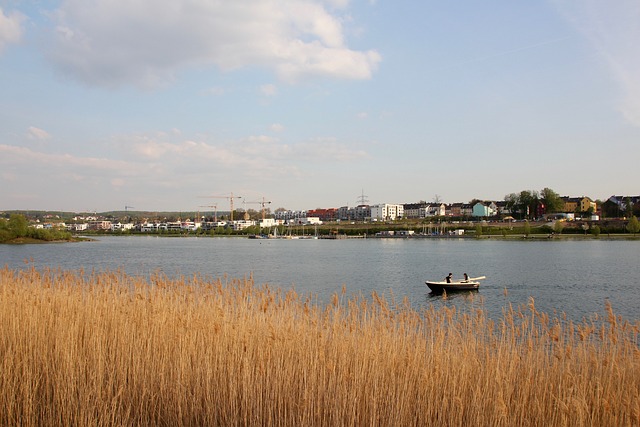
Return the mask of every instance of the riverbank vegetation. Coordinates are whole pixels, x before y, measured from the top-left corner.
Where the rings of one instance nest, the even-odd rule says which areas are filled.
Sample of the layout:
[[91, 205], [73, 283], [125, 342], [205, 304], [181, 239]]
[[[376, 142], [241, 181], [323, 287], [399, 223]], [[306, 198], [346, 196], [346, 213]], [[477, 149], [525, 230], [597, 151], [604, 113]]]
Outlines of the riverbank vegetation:
[[408, 304], [374, 294], [366, 298], [336, 294], [326, 307], [310, 297], [254, 284], [251, 276], [242, 279], [189, 277], [170, 279], [157, 273], [148, 279], [129, 276], [120, 271], [94, 273], [26, 268], [22, 271], [0, 269], [0, 425], [8, 425], [378, 425], [467, 425], [490, 426], [544, 425], [601, 425], [636, 426], [640, 421], [640, 353], [638, 347], [639, 325], [617, 317], [609, 306], [607, 318], [593, 317], [579, 324], [536, 311], [534, 300], [526, 307], [508, 309], [501, 319], [489, 319], [477, 300], [464, 309], [412, 309]]
[[531, 238], [560, 238], [564, 237], [611, 238], [639, 238], [636, 220], [634, 216], [630, 220], [582, 221], [520, 221], [516, 222], [506, 221], [459, 221], [406, 219], [384, 222], [328, 222], [321, 225], [280, 225], [275, 227], [263, 228], [256, 225], [240, 230], [235, 230], [230, 227], [219, 227], [209, 230], [199, 229], [190, 231], [184, 230], [163, 230], [148, 232], [134, 230], [120, 230], [116, 231], [104, 230], [97, 231], [85, 230], [80, 233], [88, 236], [111, 235], [136, 235], [225, 237], [238, 236], [247, 236], [275, 234], [279, 236], [317, 236], [321, 238], [344, 237], [425, 237], [477, 237], [490, 238], [501, 237], [509, 239], [526, 237]]
[[12, 214], [9, 219], [0, 218], [0, 243], [29, 243], [59, 241], [69, 241], [74, 239], [72, 235], [69, 231], [54, 228], [50, 229], [45, 229], [32, 227], [23, 215], [16, 214]]
[[[436, 237], [451, 236], [492, 238], [501, 237], [508, 239], [521, 238], [561, 238], [565, 237], [588, 238], [640, 238], [640, 224], [636, 216], [610, 218], [598, 220], [582, 219], [573, 221], [557, 220], [509, 220], [505, 219], [434, 217], [418, 219], [403, 218], [392, 221], [326, 221], [319, 225], [307, 225], [297, 224], [262, 227], [256, 225], [237, 230], [230, 226], [221, 226], [208, 229], [201, 227], [194, 230], [184, 229], [160, 229], [153, 231], [141, 231], [140, 227], [99, 230], [88, 229], [71, 233], [62, 228], [56, 228], [56, 224], [72, 225], [75, 220], [59, 213], [30, 212], [28, 217], [23, 213], [11, 213], [9, 219], [0, 219], [0, 242], [16, 239], [15, 233], [6, 231], [20, 229], [33, 235], [17, 238], [16, 243], [30, 237], [41, 241], [68, 240], [78, 236], [124, 235], [193, 236], [228, 237], [233, 236], [266, 236], [274, 233], [280, 236], [317, 236], [322, 238], [345, 237], [374, 237], [378, 235], [389, 238], [393, 232], [395, 236], [406, 237], [411, 235]], [[126, 221], [132, 224], [143, 220], [139, 212], [120, 212], [121, 217], [110, 215], [103, 218], [110, 220]], [[143, 217], [153, 222], [178, 221], [182, 214], [172, 213], [156, 213], [151, 217], [147, 216]], [[64, 218], [71, 222], [48, 222], [50, 229], [38, 229], [24, 221], [24, 217], [32, 224], [55, 216], [60, 221]], [[16, 218], [22, 218], [20, 227], [7, 227]], [[241, 217], [244, 211], [235, 211], [236, 217]], [[188, 217], [201, 216], [195, 213], [188, 213]]]

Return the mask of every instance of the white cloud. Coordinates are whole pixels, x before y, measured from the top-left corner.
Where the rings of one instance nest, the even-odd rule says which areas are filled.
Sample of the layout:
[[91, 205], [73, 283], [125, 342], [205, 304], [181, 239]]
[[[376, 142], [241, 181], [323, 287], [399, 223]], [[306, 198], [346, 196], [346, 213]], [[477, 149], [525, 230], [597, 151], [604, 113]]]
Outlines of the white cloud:
[[640, 126], [640, 59], [640, 49], [637, 45], [640, 41], [640, 3], [636, 0], [618, 0], [611, 2], [603, 2], [599, 0], [554, 0], [563, 15], [585, 36], [604, 59], [613, 77], [620, 86], [622, 95], [619, 108], [627, 120], [636, 126]]
[[[311, 174], [318, 168], [330, 168], [339, 163], [356, 164], [369, 158], [368, 153], [332, 138], [318, 138], [301, 142], [287, 143], [276, 137], [265, 135], [256, 135], [234, 140], [217, 140], [207, 135], [190, 138], [175, 131], [119, 136], [108, 141], [108, 156], [98, 157], [48, 151], [26, 147], [0, 144], [0, 178], [6, 182], [19, 182], [24, 193], [31, 191], [45, 196], [55, 189], [72, 188], [78, 200], [84, 200], [100, 188], [110, 188], [120, 194], [128, 193], [134, 199], [155, 196], [157, 202], [163, 197], [167, 198], [166, 190], [171, 189], [186, 197], [193, 197], [211, 187], [211, 183], [226, 183], [231, 175], [236, 186], [255, 189], [291, 180], [298, 181]], [[0, 187], [1, 199], [7, 202], [7, 188]], [[37, 176], [33, 174], [33, 169], [38, 171]], [[43, 182], [42, 176], [48, 177]]]
[[275, 123], [270, 126], [270, 130], [274, 132], [282, 132], [285, 128], [282, 124], [278, 123]]
[[57, 169], [64, 170], [71, 167], [77, 170], [92, 171], [98, 171], [98, 173], [103, 173], [100, 171], [116, 171], [122, 173], [127, 173], [132, 170], [132, 163], [128, 162], [103, 158], [87, 157], [83, 157], [67, 154], [56, 154], [42, 152], [23, 147], [0, 144], [0, 164], [4, 164], [16, 166], [23, 165], [29, 165], [37, 167], [41, 172], [43, 165], [47, 169]]
[[[57, 26], [50, 52], [51, 59], [65, 72], [89, 84], [111, 86], [131, 83], [142, 86], [151, 87], [170, 81], [178, 70], [191, 66], [214, 65], [225, 71], [243, 67], [260, 67], [273, 70], [282, 80], [292, 82], [312, 76], [353, 79], [365, 79], [370, 77], [382, 58], [375, 50], [355, 51], [346, 46], [342, 18], [330, 12], [323, 4], [322, 0], [254, 0], [219, 2], [196, 1], [120, 0], [65, 0], [54, 15]], [[348, 2], [344, 0], [327, 0], [331, 6], [345, 8]]]
[[51, 135], [46, 131], [42, 129], [32, 126], [28, 128], [27, 133], [27, 138], [33, 140], [41, 140], [39, 141], [50, 139]]
[[17, 12], [13, 12], [7, 15], [3, 11], [0, 6], [0, 53], [2, 53], [5, 47], [10, 44], [17, 43], [21, 38], [23, 33], [22, 22], [26, 19], [23, 15]]
[[168, 171], [184, 168], [184, 174], [219, 172], [233, 172], [238, 175], [257, 176], [267, 179], [276, 179], [289, 174], [299, 175], [300, 171], [297, 165], [302, 164], [308, 165], [331, 162], [356, 162], [369, 158], [368, 152], [360, 149], [354, 149], [331, 138], [317, 138], [312, 140], [290, 144], [282, 142], [279, 138], [263, 135], [256, 135], [233, 141], [211, 141], [206, 137], [195, 140], [172, 138], [163, 132], [149, 135], [120, 136], [116, 143], [120, 148], [143, 162], [147, 160], [162, 164], [164, 169]]

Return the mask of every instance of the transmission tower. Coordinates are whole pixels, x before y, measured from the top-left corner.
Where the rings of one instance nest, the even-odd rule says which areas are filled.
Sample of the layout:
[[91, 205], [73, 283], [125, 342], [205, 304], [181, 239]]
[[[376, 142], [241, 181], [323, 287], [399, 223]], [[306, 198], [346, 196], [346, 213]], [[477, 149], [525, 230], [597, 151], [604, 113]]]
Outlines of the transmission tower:
[[361, 194], [357, 199], [357, 204], [360, 205], [365, 205], [369, 203], [368, 196], [367, 197], [364, 193], [364, 191], [363, 188]]

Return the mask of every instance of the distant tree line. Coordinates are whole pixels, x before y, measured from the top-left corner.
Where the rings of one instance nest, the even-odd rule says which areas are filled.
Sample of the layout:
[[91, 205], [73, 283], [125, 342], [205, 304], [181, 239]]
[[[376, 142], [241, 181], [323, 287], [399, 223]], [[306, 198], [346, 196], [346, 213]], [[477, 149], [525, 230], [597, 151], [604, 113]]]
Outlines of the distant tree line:
[[522, 218], [530, 219], [538, 217], [543, 213], [553, 213], [560, 212], [564, 206], [564, 202], [558, 194], [553, 190], [549, 188], [545, 188], [539, 192], [538, 191], [524, 190], [519, 193], [512, 193], [505, 196], [506, 207], [511, 211]]
[[6, 219], [0, 218], [0, 244], [21, 238], [29, 238], [46, 241], [69, 240], [72, 238], [72, 234], [65, 230], [51, 229], [38, 229], [29, 225], [29, 223], [23, 215], [17, 214], [11, 214], [8, 220]]

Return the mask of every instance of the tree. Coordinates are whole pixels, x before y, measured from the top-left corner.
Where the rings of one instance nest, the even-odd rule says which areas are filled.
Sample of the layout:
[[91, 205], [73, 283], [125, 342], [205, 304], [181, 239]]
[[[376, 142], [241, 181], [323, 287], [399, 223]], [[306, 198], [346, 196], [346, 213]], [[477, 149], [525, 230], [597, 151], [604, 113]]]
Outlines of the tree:
[[540, 193], [540, 200], [544, 205], [547, 213], [552, 213], [559, 212], [564, 208], [564, 203], [560, 197], [558, 193], [549, 188], [544, 188]]
[[520, 207], [526, 218], [531, 218], [535, 215], [539, 201], [539, 197], [538, 192], [525, 190], [520, 193], [519, 197]]
[[554, 232], [558, 234], [561, 234], [564, 228], [564, 222], [560, 221], [555, 221], [553, 228]]
[[521, 218], [526, 219], [535, 217], [540, 199], [538, 192], [534, 191], [524, 190], [518, 194], [514, 193], [505, 196], [506, 208], [515, 214], [517, 212]]
[[524, 235], [528, 237], [531, 233], [531, 227], [528, 221], [525, 221], [523, 229]]
[[27, 219], [22, 215], [16, 214], [12, 214], [9, 219], [8, 226], [9, 231], [16, 237], [25, 237], [28, 233], [28, 229], [29, 225]]
[[[262, 218], [262, 211], [257, 209], [248, 209], [248, 213], [249, 213], [251, 218], [257, 220]], [[266, 209], [265, 211], [265, 217], [266, 215]]]
[[518, 208], [518, 195], [515, 193], [510, 193], [504, 197], [505, 203], [505, 208], [515, 214], [515, 213]]
[[633, 208], [631, 200], [628, 196], [626, 199], [626, 203], [625, 212], [627, 217], [632, 217], [633, 215]]
[[3, 218], [0, 218], [0, 243], [7, 241], [12, 239], [12, 233], [9, 231], [8, 226], [8, 221]]
[[524, 190], [519, 193], [512, 193], [505, 196], [505, 207], [514, 214], [518, 214], [519, 217], [525, 219], [533, 218], [540, 214], [540, 207], [542, 206], [546, 212], [552, 213], [562, 211], [564, 204], [558, 193], [549, 188], [545, 188], [539, 192], [528, 190]]
[[640, 230], [640, 223], [637, 218], [638, 217], [632, 216], [631, 216], [628, 223], [626, 227], [627, 231], [634, 234], [638, 233]]

